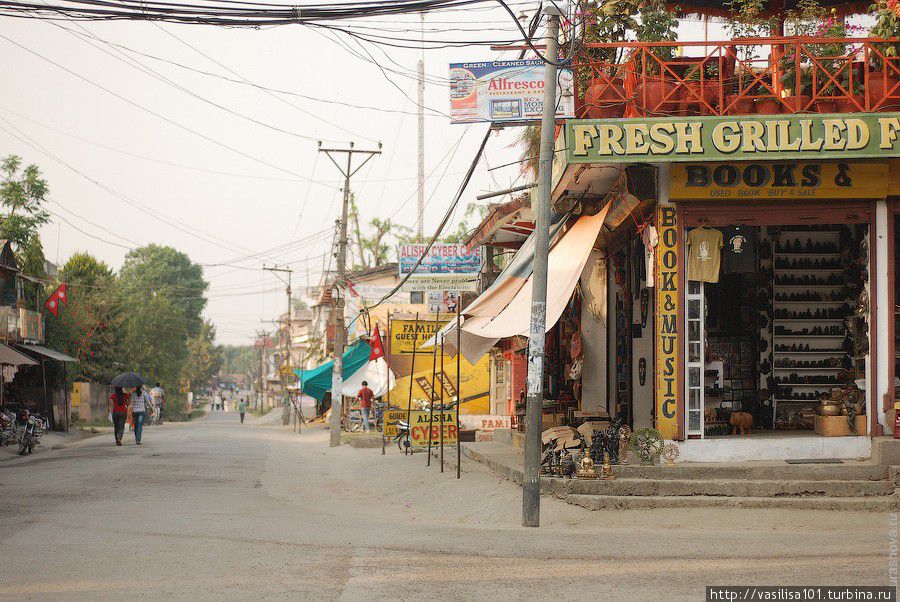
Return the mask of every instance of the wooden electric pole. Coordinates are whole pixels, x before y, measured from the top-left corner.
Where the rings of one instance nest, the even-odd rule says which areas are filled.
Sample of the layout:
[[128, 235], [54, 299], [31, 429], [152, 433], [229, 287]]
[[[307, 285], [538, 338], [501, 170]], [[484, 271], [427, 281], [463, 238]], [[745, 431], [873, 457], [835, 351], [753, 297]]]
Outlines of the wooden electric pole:
[[[376, 150], [356, 150], [352, 141], [347, 149], [323, 148], [319, 141], [319, 152], [324, 152], [344, 177], [342, 215], [339, 225], [339, 247], [337, 257], [337, 280], [334, 291], [335, 340], [332, 385], [332, 401], [330, 427], [330, 445], [333, 447], [341, 445], [342, 397], [342, 359], [344, 348], [344, 301], [343, 290], [345, 285], [348, 211], [351, 178], [375, 155], [381, 154], [381, 142]], [[353, 165], [353, 154], [361, 154], [365, 157], [355, 168]], [[346, 154], [346, 167], [339, 163], [334, 157], [339, 154]]]

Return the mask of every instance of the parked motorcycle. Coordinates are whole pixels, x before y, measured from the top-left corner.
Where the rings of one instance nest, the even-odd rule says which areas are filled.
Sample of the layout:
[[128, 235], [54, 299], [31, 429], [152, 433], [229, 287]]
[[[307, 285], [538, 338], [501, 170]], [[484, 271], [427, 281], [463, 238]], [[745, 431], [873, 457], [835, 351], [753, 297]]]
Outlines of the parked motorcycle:
[[27, 455], [32, 453], [37, 445], [40, 444], [40, 436], [46, 428], [46, 421], [38, 415], [32, 414], [29, 410], [25, 409], [20, 411], [18, 416], [19, 432], [19, 455]]

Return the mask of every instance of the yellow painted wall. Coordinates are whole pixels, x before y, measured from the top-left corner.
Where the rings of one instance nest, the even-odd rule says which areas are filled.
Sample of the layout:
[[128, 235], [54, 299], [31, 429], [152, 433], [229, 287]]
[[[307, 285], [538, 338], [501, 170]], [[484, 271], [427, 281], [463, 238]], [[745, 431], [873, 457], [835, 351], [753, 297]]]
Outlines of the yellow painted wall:
[[[489, 356], [485, 355], [475, 366], [461, 358], [460, 386], [462, 403], [460, 409], [460, 414], [490, 414], [490, 363]], [[413, 373], [413, 400], [417, 399], [428, 400], [428, 393], [419, 384], [420, 379], [425, 379], [426, 387], [430, 388], [432, 377], [432, 355], [424, 354], [416, 357]], [[410, 377], [398, 375], [395, 386], [390, 393], [391, 404], [406, 409], [409, 397]], [[456, 357], [444, 356], [444, 372], [449, 386], [444, 388], [444, 400], [453, 398], [453, 389], [456, 385]], [[437, 359], [437, 370], [438, 376], [435, 380], [435, 390], [440, 393], [440, 364], [441, 360], [440, 355]]]

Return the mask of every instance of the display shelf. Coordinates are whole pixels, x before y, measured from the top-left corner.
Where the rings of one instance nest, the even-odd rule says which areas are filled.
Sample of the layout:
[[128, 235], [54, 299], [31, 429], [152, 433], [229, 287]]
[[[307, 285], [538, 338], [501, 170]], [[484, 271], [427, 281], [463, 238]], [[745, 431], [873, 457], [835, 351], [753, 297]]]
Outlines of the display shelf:
[[797, 252], [793, 251], [789, 252], [781, 251], [775, 251], [773, 256], [798, 257], [802, 257], [807, 258], [811, 257], [818, 258], [839, 258], [842, 254], [839, 252]]
[[826, 355], [830, 354], [834, 355], [838, 354], [843, 355], [846, 353], [843, 349], [811, 349], [808, 351], [780, 351], [776, 350], [775, 353], [783, 353], [793, 355], [798, 355], [802, 354], [811, 355]]
[[774, 302], [776, 307], [779, 305], [785, 305], [792, 304], [790, 305], [803, 304], [815, 304], [820, 305], [824, 304], [839, 305], [845, 305], [847, 301], [841, 300], [775, 300]]
[[818, 405], [819, 401], [817, 400], [806, 400], [786, 398], [773, 398], [778, 403], [803, 403], [811, 405]]
[[784, 382], [780, 383], [776, 383], [775, 387], [784, 387], [786, 388], [801, 387], [810, 388], [808, 387], [817, 388], [830, 388], [839, 387], [845, 385], [846, 383], [837, 382], [835, 383], [789, 383]]
[[[773, 336], [777, 338], [830, 338], [835, 339], [837, 338], [842, 339], [846, 338], [846, 334], [807, 334], [797, 333], [781, 334], [775, 333]], [[778, 353], [784, 353], [782, 352], [775, 352]]]
[[825, 322], [832, 323], [843, 323], [845, 319], [841, 318], [774, 318], [773, 321], [776, 322], [812, 322], [821, 323]]
[[830, 268], [817, 268], [787, 267], [774, 267], [774, 272], [813, 272], [836, 273], [842, 272], [846, 269], [842, 267]]
[[831, 366], [819, 368], [802, 367], [790, 368], [786, 368], [783, 366], [775, 366], [775, 370], [813, 370], [821, 372], [839, 372], [845, 368], [835, 368]]

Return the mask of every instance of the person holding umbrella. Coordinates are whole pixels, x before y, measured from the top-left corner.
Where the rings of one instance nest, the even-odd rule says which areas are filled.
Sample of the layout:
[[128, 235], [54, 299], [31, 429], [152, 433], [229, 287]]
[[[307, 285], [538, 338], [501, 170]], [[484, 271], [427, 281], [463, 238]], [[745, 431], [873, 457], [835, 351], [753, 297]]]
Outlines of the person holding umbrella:
[[118, 375], [112, 381], [111, 385], [115, 388], [115, 392], [110, 398], [111, 411], [116, 439], [116, 445], [121, 446], [125, 423], [128, 411], [131, 407], [129, 394], [124, 393], [124, 389], [134, 389], [143, 385], [144, 381], [140, 376], [133, 372], [127, 372]]

